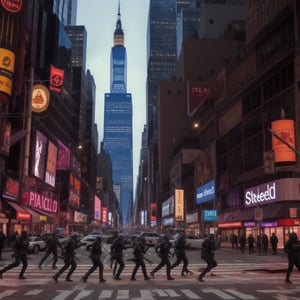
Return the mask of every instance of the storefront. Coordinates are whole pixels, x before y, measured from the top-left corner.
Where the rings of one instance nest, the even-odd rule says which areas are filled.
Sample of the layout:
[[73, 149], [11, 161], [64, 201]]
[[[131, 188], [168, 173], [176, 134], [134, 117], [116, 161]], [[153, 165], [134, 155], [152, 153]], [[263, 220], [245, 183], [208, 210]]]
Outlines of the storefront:
[[271, 234], [275, 233], [279, 239], [278, 247], [283, 248], [290, 232], [296, 232], [300, 237], [300, 218], [299, 214], [300, 210], [299, 192], [300, 178], [283, 178], [244, 190], [243, 209], [238, 209], [220, 214], [218, 218], [218, 227], [221, 231], [223, 241], [229, 241], [232, 234], [240, 235], [245, 233], [247, 238], [251, 233], [255, 238], [263, 232], [270, 238]]

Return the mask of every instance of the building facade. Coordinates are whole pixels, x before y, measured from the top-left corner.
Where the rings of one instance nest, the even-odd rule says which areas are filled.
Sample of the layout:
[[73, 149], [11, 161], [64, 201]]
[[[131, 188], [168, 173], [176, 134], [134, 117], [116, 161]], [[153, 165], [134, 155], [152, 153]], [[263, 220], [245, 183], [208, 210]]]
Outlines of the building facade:
[[104, 139], [103, 139], [105, 151], [111, 156], [113, 181], [115, 187], [115, 193], [119, 201], [119, 224], [125, 227], [129, 225], [131, 221], [131, 217], [133, 197], [133, 169], [132, 146], [132, 98], [130, 93], [127, 93], [127, 88], [126, 84], [127, 78], [127, 72], [126, 49], [124, 46], [124, 35], [121, 22], [120, 5], [118, 11], [118, 17], [114, 34], [114, 45], [111, 50], [111, 74], [110, 93], [105, 93], [104, 122]]

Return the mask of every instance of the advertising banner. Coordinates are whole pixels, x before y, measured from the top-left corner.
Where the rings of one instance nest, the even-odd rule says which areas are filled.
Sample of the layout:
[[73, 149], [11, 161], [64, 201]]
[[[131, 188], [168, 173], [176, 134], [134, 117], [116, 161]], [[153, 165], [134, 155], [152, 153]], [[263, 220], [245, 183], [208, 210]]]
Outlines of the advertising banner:
[[202, 186], [201, 185], [198, 189], [197, 187], [197, 196], [196, 203], [199, 204], [210, 201], [215, 199], [215, 180], [211, 180], [211, 181]]
[[2, 48], [0, 48], [0, 92], [2, 92], [10, 96], [11, 96], [12, 92], [12, 83], [14, 71], [15, 63], [15, 55], [12, 51]]
[[176, 221], [184, 221], [184, 190], [182, 189], [176, 189], [175, 192], [175, 217]]
[[296, 153], [280, 140], [281, 139], [291, 146], [291, 147], [295, 148], [295, 137], [294, 120], [279, 120], [272, 122], [272, 130], [280, 139], [273, 135], [272, 138], [272, 147], [274, 151], [274, 159], [276, 163], [285, 162], [296, 162]]
[[96, 195], [94, 198], [94, 220], [100, 221], [101, 219], [101, 201]]
[[50, 90], [56, 92], [60, 93], [62, 90], [63, 83], [64, 77], [64, 70], [57, 68], [52, 65], [51, 64], [50, 73]]

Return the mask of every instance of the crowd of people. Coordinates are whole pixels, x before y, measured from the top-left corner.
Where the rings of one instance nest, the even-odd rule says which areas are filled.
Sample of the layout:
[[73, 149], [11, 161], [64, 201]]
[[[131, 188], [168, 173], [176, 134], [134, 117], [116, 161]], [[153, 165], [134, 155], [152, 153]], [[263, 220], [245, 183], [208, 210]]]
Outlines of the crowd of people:
[[231, 244], [233, 249], [240, 249], [241, 252], [245, 252], [246, 248], [246, 245], [248, 245], [248, 252], [251, 253], [255, 253], [255, 244], [257, 249], [258, 253], [267, 253], [269, 247], [269, 243], [270, 243], [273, 255], [277, 255], [278, 243], [278, 239], [275, 233], [271, 234], [270, 238], [264, 233], [257, 235], [256, 240], [252, 234], [249, 234], [247, 238], [245, 234], [242, 234], [238, 237], [237, 235], [233, 233], [230, 237]]
[[[173, 269], [182, 263], [181, 275], [185, 276], [193, 273], [188, 268], [189, 262], [186, 253], [187, 245], [185, 232], [183, 230], [176, 239], [174, 246], [170, 241], [167, 235], [164, 235], [155, 246], [155, 250], [161, 261], [150, 271], [149, 276], [146, 267], [145, 260], [149, 261], [145, 256], [148, 249], [145, 238], [143, 237], [138, 238], [133, 248], [133, 259], [130, 259], [135, 263], [130, 280], [135, 282], [137, 271], [141, 268], [145, 280], [155, 279], [155, 273], [165, 266], [166, 270], [166, 276], [168, 280], [175, 280], [171, 275], [172, 268]], [[58, 250], [60, 247], [61, 253], [61, 257], [65, 263], [52, 277], [57, 284], [59, 278], [64, 272], [68, 270], [65, 281], [72, 281], [71, 277], [77, 266], [75, 250], [82, 246], [80, 242], [78, 234], [72, 234], [62, 247], [57, 237], [57, 232], [54, 232], [48, 239], [46, 243], [47, 247], [46, 251], [39, 263], [39, 267], [41, 270], [46, 259], [52, 254], [52, 268], [57, 270]], [[24, 274], [28, 265], [27, 257], [29, 242], [29, 237], [26, 231], [22, 231], [21, 235], [17, 235], [13, 245], [13, 255], [14, 261], [0, 270], [0, 279], [2, 279], [3, 274], [9, 270], [18, 266], [22, 263], [22, 267], [19, 274], [19, 279], [25, 279]], [[232, 248], [238, 248], [238, 240], [241, 252], [245, 251], [246, 242], [248, 243], [249, 253], [254, 253], [254, 244], [261, 243], [257, 247], [262, 251], [266, 251], [269, 240], [272, 246], [272, 253], [276, 256], [278, 239], [274, 232], [268, 241], [264, 235], [260, 236], [255, 240], [251, 234], [246, 238], [243, 234], [239, 239], [234, 235], [231, 236]], [[111, 267], [113, 270], [113, 278], [116, 280], [122, 280], [121, 275], [125, 265], [123, 251], [127, 248], [122, 236], [115, 231], [113, 241], [110, 248]], [[209, 271], [213, 276], [212, 269], [218, 266], [215, 256], [215, 252], [218, 247], [213, 234], [211, 234], [202, 242], [201, 253], [201, 257], [206, 264], [205, 268], [199, 270], [198, 282], [203, 282], [205, 276]], [[296, 233], [293, 232], [289, 234], [289, 238], [285, 244], [284, 250], [287, 254], [288, 260], [285, 282], [291, 284], [290, 276], [294, 266], [300, 271], [300, 243]], [[82, 282], [86, 282], [91, 274], [98, 268], [99, 270], [99, 282], [104, 284], [104, 265], [101, 258], [102, 254], [102, 241], [100, 236], [95, 239], [92, 245], [90, 253], [91, 267], [82, 278]], [[2, 246], [6, 238], [2, 231], [0, 231], [0, 246]], [[170, 257], [177, 256], [175, 261], [172, 265]], [[1, 257], [2, 247], [0, 247], [0, 259]]]

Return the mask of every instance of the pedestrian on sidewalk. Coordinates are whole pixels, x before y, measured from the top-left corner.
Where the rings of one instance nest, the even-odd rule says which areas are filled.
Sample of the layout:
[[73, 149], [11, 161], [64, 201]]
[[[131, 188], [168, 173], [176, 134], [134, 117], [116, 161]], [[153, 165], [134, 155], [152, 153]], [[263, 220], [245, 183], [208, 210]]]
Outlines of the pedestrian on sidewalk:
[[217, 249], [214, 238], [214, 234], [210, 234], [209, 237], [208, 237], [203, 241], [201, 249], [201, 257], [207, 264], [206, 268], [199, 274], [198, 281], [202, 282], [204, 281], [203, 279], [206, 273], [210, 272], [211, 270], [217, 266], [217, 263], [215, 259], [214, 251]]
[[[123, 250], [126, 249], [123, 239], [123, 237], [116, 232], [114, 234], [114, 238], [113, 242], [111, 246], [111, 260], [115, 262], [115, 265], [113, 273], [113, 278], [116, 280], [121, 280], [120, 276], [122, 272], [125, 267], [125, 264], [123, 256]], [[117, 266], [119, 266], [117, 271]]]
[[57, 268], [56, 265], [58, 258], [58, 249], [59, 247], [62, 251], [63, 249], [59, 241], [57, 236], [57, 232], [55, 232], [47, 239], [46, 244], [47, 249], [44, 256], [42, 258], [39, 263], [39, 269], [43, 268], [42, 267], [43, 262], [49, 257], [51, 253], [53, 254], [52, 265], [52, 269], [56, 269]]
[[93, 265], [82, 278], [83, 283], [84, 282], [87, 282], [88, 277], [98, 268], [99, 268], [99, 282], [101, 282], [102, 283], [106, 281], [103, 277], [104, 270], [104, 266], [102, 260], [101, 261], [102, 249], [102, 242], [100, 236], [97, 236], [95, 240], [92, 245], [90, 258], [91, 258]]
[[71, 276], [72, 274], [75, 270], [77, 266], [75, 255], [76, 255], [75, 250], [76, 249], [80, 247], [81, 245], [78, 241], [78, 234], [72, 234], [71, 236], [66, 243], [64, 247], [62, 255], [63, 257], [64, 262], [64, 266], [54, 275], [52, 277], [57, 284], [58, 280], [58, 279], [61, 274], [68, 269], [71, 264], [71, 267], [66, 277], [65, 281], [71, 282], [72, 281]]
[[11, 269], [16, 267], [20, 265], [21, 261], [23, 265], [19, 274], [19, 279], [25, 279], [24, 274], [26, 270], [28, 265], [27, 256], [29, 244], [29, 238], [26, 230], [25, 232], [25, 229], [17, 239], [13, 247], [14, 252], [15, 253], [11, 256], [15, 258], [15, 261], [7, 266], [0, 270], [0, 279], [2, 279], [2, 274]]
[[300, 243], [298, 239], [297, 234], [293, 232], [289, 234], [289, 238], [286, 243], [284, 249], [284, 250], [287, 254], [288, 258], [288, 269], [287, 267], [285, 282], [291, 284], [290, 277], [291, 273], [295, 264], [296, 267], [300, 273]]
[[230, 238], [232, 244], [232, 248], [238, 249], [238, 239], [237, 235], [233, 233]]
[[275, 233], [272, 233], [271, 237], [270, 238], [270, 243], [272, 247], [272, 255], [277, 255], [277, 249], [278, 239]]
[[184, 231], [180, 233], [175, 242], [175, 247], [174, 252], [176, 256], [176, 260], [171, 267], [171, 269], [175, 268], [177, 266], [182, 262], [183, 262], [183, 268], [182, 266], [181, 276], [184, 276], [192, 273], [188, 268], [189, 261], [186, 255], [186, 250], [187, 246], [186, 235]]
[[161, 260], [159, 264], [150, 272], [151, 277], [154, 278], [154, 274], [158, 271], [163, 267], [166, 266], [166, 271], [167, 279], [170, 280], [174, 280], [173, 276], [172, 278], [171, 275], [171, 263], [169, 258], [170, 252], [171, 246], [172, 248], [172, 243], [170, 243], [169, 239], [166, 234], [161, 239], [159, 243], [155, 246], [155, 250]]
[[242, 234], [239, 239], [240, 249], [240, 250], [243, 254], [245, 251], [246, 242], [246, 238], [245, 234]]
[[254, 247], [255, 239], [252, 234], [249, 234], [248, 238], [247, 239], [248, 245], [248, 249], [249, 253], [254, 253]]
[[140, 266], [142, 268], [142, 272], [144, 277], [144, 280], [149, 280], [150, 278], [147, 274], [146, 266], [144, 260], [144, 256], [146, 253], [148, 249], [146, 247], [146, 240], [144, 237], [140, 237], [134, 247], [134, 252], [133, 250], [135, 266], [132, 273], [131, 277], [131, 281], [135, 281], [136, 279], [135, 277], [137, 272]]
[[2, 250], [4, 249], [6, 240], [6, 237], [2, 230], [0, 230], [0, 260], [4, 259], [2, 257]]

